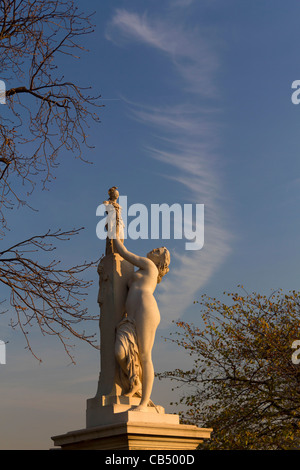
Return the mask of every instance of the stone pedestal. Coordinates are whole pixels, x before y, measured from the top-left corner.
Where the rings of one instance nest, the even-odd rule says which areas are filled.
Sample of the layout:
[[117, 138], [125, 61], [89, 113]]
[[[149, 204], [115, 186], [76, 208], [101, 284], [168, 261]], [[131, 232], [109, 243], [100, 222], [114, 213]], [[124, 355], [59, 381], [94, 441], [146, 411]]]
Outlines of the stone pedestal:
[[53, 437], [54, 444], [64, 450], [171, 450], [195, 450], [200, 443], [205, 439], [210, 438], [211, 429], [202, 429], [195, 426], [158, 423], [148, 422], [143, 419], [138, 421], [136, 415], [140, 412], [128, 412], [128, 421], [92, 428], [84, 429]]
[[209, 439], [212, 429], [200, 428], [196, 426], [179, 424], [179, 416], [174, 414], [166, 414], [164, 408], [153, 404], [147, 408], [147, 412], [134, 411], [135, 406], [139, 404], [140, 399], [136, 397], [131, 398], [120, 396], [107, 396], [99, 400], [94, 398], [87, 401], [87, 428], [52, 437], [55, 446], [59, 446], [63, 450], [194, 450], [205, 439]]

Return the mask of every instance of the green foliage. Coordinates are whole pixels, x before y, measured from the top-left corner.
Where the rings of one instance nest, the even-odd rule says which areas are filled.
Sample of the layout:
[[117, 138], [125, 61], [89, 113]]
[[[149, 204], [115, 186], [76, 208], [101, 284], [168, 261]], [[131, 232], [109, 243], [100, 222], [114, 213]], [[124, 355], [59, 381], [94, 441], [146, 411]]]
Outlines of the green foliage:
[[185, 385], [186, 392], [179, 402], [186, 409], [181, 414], [182, 422], [213, 428], [212, 439], [202, 447], [210, 449], [300, 449], [300, 366], [292, 362], [293, 342], [300, 339], [300, 294], [294, 291], [285, 296], [280, 290], [269, 297], [254, 293], [250, 295], [243, 290], [243, 294], [227, 294], [230, 298], [230, 305], [203, 295], [200, 303], [203, 328], [183, 322], [177, 322], [178, 330], [171, 340], [187, 351], [193, 359], [193, 367], [186, 371], [178, 369], [158, 374], [159, 378], [168, 378], [179, 382], [179, 386]]

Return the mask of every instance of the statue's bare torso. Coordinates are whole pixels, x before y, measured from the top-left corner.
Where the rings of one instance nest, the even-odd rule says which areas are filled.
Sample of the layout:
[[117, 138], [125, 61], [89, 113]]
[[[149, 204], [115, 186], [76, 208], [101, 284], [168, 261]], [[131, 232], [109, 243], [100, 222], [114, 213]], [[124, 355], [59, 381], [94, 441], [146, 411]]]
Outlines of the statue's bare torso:
[[[133, 319], [136, 325], [140, 354], [143, 354], [144, 350], [151, 350], [153, 345], [155, 332], [160, 321], [160, 313], [155, 299], [153, 293], [155, 289], [157, 281], [157, 268], [154, 266], [150, 266], [148, 270], [140, 269], [136, 272], [134, 272], [128, 284], [129, 289], [128, 292], [126, 304], [126, 310], [128, 317]], [[149, 263], [153, 264], [150, 260]]]

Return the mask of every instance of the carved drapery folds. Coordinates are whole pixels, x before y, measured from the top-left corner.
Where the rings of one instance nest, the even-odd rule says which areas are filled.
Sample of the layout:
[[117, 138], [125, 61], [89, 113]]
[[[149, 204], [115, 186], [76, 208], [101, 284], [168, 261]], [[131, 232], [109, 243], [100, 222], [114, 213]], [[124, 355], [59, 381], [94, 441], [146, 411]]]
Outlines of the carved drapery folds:
[[118, 350], [122, 348], [124, 352], [124, 369], [120, 368], [119, 372], [122, 386], [127, 391], [126, 395], [141, 394], [142, 374], [142, 370], [139, 355], [139, 351], [138, 347], [136, 329], [134, 320], [124, 316], [124, 317], [117, 327], [116, 332], [116, 347]]

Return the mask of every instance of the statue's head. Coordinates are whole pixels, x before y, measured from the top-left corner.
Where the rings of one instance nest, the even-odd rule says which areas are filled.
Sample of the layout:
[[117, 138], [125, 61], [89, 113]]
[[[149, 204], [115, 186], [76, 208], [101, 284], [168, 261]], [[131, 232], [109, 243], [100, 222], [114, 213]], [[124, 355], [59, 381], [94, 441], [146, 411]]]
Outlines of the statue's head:
[[118, 193], [117, 187], [113, 187], [109, 189], [108, 192], [110, 200], [116, 201], [117, 200], [119, 196], [119, 191]]
[[170, 254], [167, 248], [165, 247], [162, 247], [154, 249], [147, 254], [147, 258], [148, 258], [157, 266], [158, 272], [158, 276], [157, 283], [161, 283], [160, 282], [162, 278], [169, 270], [170, 258]]

